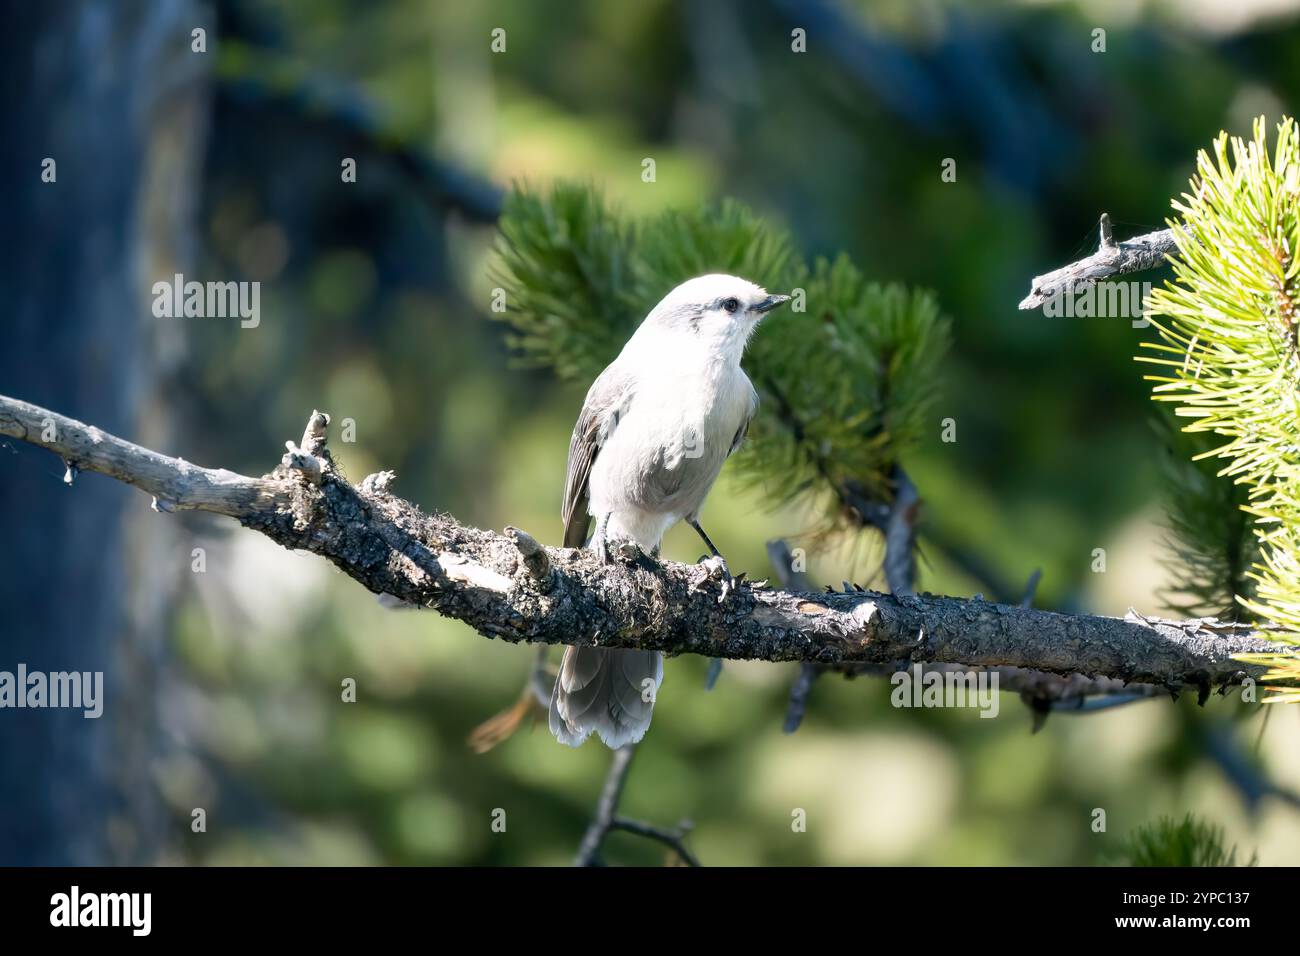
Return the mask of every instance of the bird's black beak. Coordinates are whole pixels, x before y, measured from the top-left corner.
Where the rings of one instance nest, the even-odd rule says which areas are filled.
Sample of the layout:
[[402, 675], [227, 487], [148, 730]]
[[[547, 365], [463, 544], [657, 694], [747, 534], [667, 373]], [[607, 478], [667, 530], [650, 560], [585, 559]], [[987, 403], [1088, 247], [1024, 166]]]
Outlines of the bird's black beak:
[[787, 295], [769, 295], [768, 297], [753, 307], [753, 310], [761, 314], [768, 312], [788, 301], [791, 297]]

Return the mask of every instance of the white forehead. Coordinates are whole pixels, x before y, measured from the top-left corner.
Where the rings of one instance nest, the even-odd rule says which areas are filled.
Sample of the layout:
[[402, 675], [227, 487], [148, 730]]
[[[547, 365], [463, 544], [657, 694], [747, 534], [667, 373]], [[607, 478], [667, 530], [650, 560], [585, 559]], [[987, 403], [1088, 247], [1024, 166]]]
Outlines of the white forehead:
[[708, 274], [691, 279], [676, 287], [663, 300], [660, 306], [674, 306], [692, 304], [707, 304], [719, 298], [734, 297], [746, 303], [753, 302], [766, 296], [765, 289], [742, 278], [724, 274]]

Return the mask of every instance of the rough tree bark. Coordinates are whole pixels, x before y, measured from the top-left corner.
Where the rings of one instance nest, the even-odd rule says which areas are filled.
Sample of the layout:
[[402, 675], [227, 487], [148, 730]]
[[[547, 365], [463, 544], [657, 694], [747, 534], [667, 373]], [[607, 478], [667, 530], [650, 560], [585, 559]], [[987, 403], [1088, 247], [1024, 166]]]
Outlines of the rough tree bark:
[[327, 415], [313, 413], [300, 444], [287, 443], [289, 450], [273, 473], [257, 478], [196, 466], [138, 446], [34, 405], [0, 396], [0, 433], [47, 448], [81, 470], [104, 473], [154, 495], [155, 510], [199, 509], [227, 515], [289, 548], [316, 552], [370, 589], [463, 621], [483, 635], [511, 641], [643, 648], [732, 659], [880, 663], [915, 660], [983, 667], [1008, 665], [1061, 674], [1080, 674], [1207, 692], [1259, 674], [1261, 669], [1232, 660], [1234, 655], [1278, 650], [1276, 631], [1208, 619], [1169, 621], [1132, 614], [1125, 618], [1073, 615], [932, 595], [893, 596], [871, 592], [797, 593], [744, 583], [723, 599], [723, 584], [706, 566], [658, 562], [633, 552], [606, 566], [582, 550], [544, 547], [518, 528], [502, 534], [463, 525], [448, 515], [426, 513], [388, 491], [392, 472], [371, 475], [354, 487], [335, 471], [326, 444]]

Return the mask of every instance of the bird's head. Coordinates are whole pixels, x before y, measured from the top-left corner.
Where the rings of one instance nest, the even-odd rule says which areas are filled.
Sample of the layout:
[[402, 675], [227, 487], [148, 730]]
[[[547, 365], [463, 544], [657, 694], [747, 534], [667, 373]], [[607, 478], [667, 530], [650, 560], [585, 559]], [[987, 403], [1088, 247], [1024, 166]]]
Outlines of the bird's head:
[[682, 340], [682, 348], [689, 348], [692, 340], [738, 361], [749, 336], [766, 313], [789, 300], [788, 295], [770, 295], [761, 287], [744, 279], [724, 274], [710, 274], [691, 279], [674, 288], [649, 314], [644, 326]]

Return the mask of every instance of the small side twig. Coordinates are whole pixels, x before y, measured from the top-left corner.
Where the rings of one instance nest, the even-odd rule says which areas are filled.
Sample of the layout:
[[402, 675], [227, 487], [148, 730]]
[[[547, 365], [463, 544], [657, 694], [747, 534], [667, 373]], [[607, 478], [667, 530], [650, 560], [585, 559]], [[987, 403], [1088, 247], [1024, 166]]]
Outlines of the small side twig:
[[692, 867], [700, 866], [699, 861], [684, 844], [684, 838], [690, 827], [688, 822], [684, 821], [677, 830], [668, 830], [637, 821], [619, 817], [615, 817], [611, 824], [611, 829], [633, 833], [660, 842], [674, 851], [685, 865]]
[[[826, 666], [812, 662], [802, 662], [797, 676], [791, 688], [783, 730], [786, 734], [792, 734], [798, 729], [806, 712], [808, 701], [817, 678], [826, 670]], [[786, 589], [811, 590], [811, 584], [805, 573], [794, 569], [794, 555], [787, 542], [780, 538], [767, 542], [766, 549], [777, 579], [781, 586]]]
[[513, 542], [519, 552], [525, 569], [543, 593], [549, 590], [552, 582], [552, 568], [547, 551], [535, 538], [518, 528], [509, 525], [504, 532]]
[[1017, 585], [1013, 584], [981, 555], [967, 548], [940, 526], [929, 521], [924, 531], [925, 550], [940, 555], [963, 574], [973, 579], [983, 587], [983, 593], [991, 600], [997, 603], [1011, 603], [1020, 592]]
[[882, 529], [885, 537], [884, 573], [890, 592], [898, 597], [915, 593], [916, 566], [916, 530], [920, 501], [919, 491], [904, 470], [896, 464], [892, 473], [895, 494]]
[[807, 704], [814, 684], [819, 676], [827, 669], [825, 665], [814, 664], [805, 662], [801, 664], [799, 673], [791, 687], [783, 729], [786, 734], [792, 734], [799, 728], [807, 709]]
[[[846, 489], [842, 495], [850, 502], [863, 524], [878, 528], [884, 536], [885, 550], [883, 569], [890, 592], [899, 596], [915, 594], [917, 520], [921, 501], [918, 489], [901, 467], [895, 464], [891, 475], [894, 486], [894, 498], [889, 504], [867, 501], [853, 489]], [[793, 734], [801, 724], [816, 680], [831, 666], [805, 661], [791, 688], [783, 732]], [[781, 585], [784, 589], [809, 590], [810, 583], [805, 575], [793, 569], [793, 555], [785, 541], [775, 540], [767, 544], [768, 555]], [[859, 668], [838, 668], [847, 674], [860, 673]], [[846, 581], [843, 588], [849, 593], [853, 587]]]
[[676, 829], [670, 830], [627, 818], [618, 816], [617, 811], [625, 786], [637, 745], [631, 744], [614, 751], [611, 764], [593, 818], [584, 835], [574, 860], [574, 866], [592, 866], [603, 865], [599, 854], [605, 839], [614, 829], [629, 832], [660, 842], [672, 849], [686, 866], [699, 866], [699, 860], [684, 846], [684, 840], [692, 825], [684, 820]]
[[1024, 594], [1020, 603], [1022, 607], [1027, 608], [1032, 607], [1042, 575], [1042, 568], [1034, 570], [1027, 582]]
[[1112, 276], [1153, 269], [1164, 265], [1177, 248], [1173, 230], [1167, 229], [1143, 234], [1121, 242], [1115, 242], [1109, 216], [1103, 213], [1100, 222], [1099, 249], [1091, 255], [1033, 279], [1030, 292], [1019, 304], [1020, 310], [1038, 308], [1057, 295], [1082, 291], [1098, 281]]

